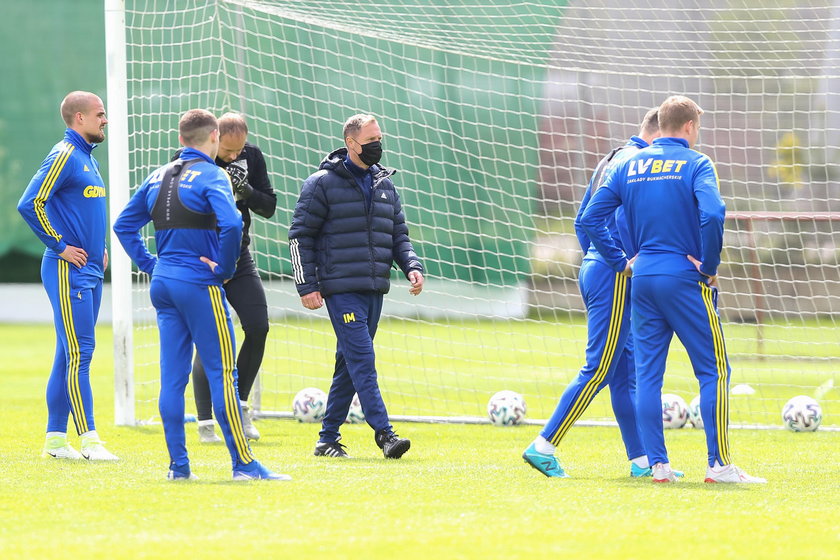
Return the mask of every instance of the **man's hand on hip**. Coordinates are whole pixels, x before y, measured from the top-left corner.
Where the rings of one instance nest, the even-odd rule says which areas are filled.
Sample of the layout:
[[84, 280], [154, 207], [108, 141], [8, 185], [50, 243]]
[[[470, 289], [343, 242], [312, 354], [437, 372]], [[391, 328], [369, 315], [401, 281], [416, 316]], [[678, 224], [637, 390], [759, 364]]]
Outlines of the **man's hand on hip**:
[[88, 255], [84, 249], [77, 247], [67, 245], [65, 249], [59, 256], [66, 261], [80, 268], [86, 265]]

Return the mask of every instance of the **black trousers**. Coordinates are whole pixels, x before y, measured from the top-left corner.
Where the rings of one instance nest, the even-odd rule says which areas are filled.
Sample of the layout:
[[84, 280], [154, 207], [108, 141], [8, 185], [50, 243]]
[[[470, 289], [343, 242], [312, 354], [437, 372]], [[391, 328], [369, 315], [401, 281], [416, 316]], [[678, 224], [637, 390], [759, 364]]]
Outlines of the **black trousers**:
[[[223, 286], [228, 302], [238, 315], [244, 334], [237, 360], [239, 398], [243, 401], [247, 400], [263, 359], [269, 326], [267, 302], [264, 289], [250, 253], [247, 252], [240, 257], [234, 277]], [[209, 386], [203, 366], [197, 353], [193, 364], [192, 377], [198, 420], [212, 419], [212, 404]]]

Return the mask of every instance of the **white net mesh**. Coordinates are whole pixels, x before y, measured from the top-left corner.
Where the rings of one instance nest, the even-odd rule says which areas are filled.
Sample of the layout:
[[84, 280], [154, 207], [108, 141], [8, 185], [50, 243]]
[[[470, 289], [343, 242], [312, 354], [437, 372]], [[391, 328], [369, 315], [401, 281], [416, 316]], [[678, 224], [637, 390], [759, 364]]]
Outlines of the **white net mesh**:
[[[603, 154], [635, 132], [645, 111], [675, 92], [695, 98], [705, 110], [699, 148], [715, 160], [728, 210], [720, 301], [735, 385], [749, 385], [753, 393], [732, 396], [732, 421], [740, 424], [779, 425], [783, 402], [798, 393], [818, 397], [826, 414], [824, 425], [839, 425], [840, 299], [838, 150], [840, 139], [840, 8], [814, 1], [673, 1], [635, 0], [590, 2], [414, 1], [126, 1], [131, 183], [136, 186], [177, 149], [177, 117], [194, 106], [248, 115], [252, 141], [264, 151], [278, 199], [278, 213], [270, 220], [254, 219], [252, 250], [269, 296], [272, 328], [260, 378], [262, 412], [290, 412], [292, 396], [303, 387], [329, 388], [335, 341], [326, 314], [303, 310], [291, 281], [286, 232], [301, 183], [340, 142], [342, 122], [354, 112], [377, 114], [385, 136], [383, 165], [401, 170], [394, 179], [402, 197], [415, 246], [429, 272], [427, 287], [419, 298], [408, 297], [406, 280], [395, 275], [376, 342], [379, 379], [390, 412], [395, 415], [482, 417], [490, 394], [506, 388], [525, 394], [531, 419], [547, 418], [564, 388], [582, 365], [586, 327], [576, 281], [581, 255], [571, 223], [592, 169]], [[136, 416], [144, 420], [157, 415], [157, 334], [144, 278], [136, 279]], [[689, 400], [699, 392], [684, 351], [674, 343], [664, 388]], [[611, 419], [609, 399], [601, 396], [584, 416], [591, 420]]]

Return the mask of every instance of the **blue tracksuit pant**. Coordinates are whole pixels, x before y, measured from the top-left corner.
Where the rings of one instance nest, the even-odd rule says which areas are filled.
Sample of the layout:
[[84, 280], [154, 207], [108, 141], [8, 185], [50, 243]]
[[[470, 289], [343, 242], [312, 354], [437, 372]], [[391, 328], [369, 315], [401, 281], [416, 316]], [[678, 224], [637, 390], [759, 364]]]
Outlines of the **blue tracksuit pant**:
[[554, 412], [541, 432], [542, 436], [556, 446], [586, 409], [600, 390], [609, 383], [612, 405], [629, 460], [645, 454], [637, 424], [635, 409], [635, 373], [632, 338], [630, 334], [630, 283], [628, 279], [616, 273], [600, 261], [590, 259], [583, 262], [579, 276], [579, 285], [587, 311], [588, 336], [585, 365], [564, 392]]
[[358, 393], [361, 406], [368, 424], [377, 432], [392, 429], [384, 402], [378, 386], [373, 343], [381, 313], [384, 295], [377, 292], [356, 292], [330, 295], [324, 299], [337, 339], [335, 370], [328, 396], [327, 407], [320, 434], [320, 442], [331, 442], [339, 439], [339, 428], [346, 419], [354, 393]]
[[89, 375], [90, 364], [95, 346], [95, 325], [98, 317], [102, 295], [102, 278], [80, 273], [78, 268], [62, 259], [43, 258], [41, 269], [42, 281], [53, 310], [57, 342], [54, 362], [47, 386], [46, 397], [48, 409], [47, 432], [67, 432], [68, 415], [72, 414], [78, 435], [95, 429], [92, 394]]
[[189, 463], [185, 442], [184, 417], [185, 406], [184, 392], [190, 377], [194, 344], [204, 366], [210, 389], [215, 416], [223, 434], [234, 468], [253, 462], [254, 458], [243, 431], [235, 361], [235, 345], [234, 332], [223, 289], [219, 286], [198, 284], [153, 275], [150, 290], [151, 300], [156, 310], [160, 337], [161, 381], [159, 408], [172, 467], [181, 471], [189, 471]]
[[669, 345], [675, 332], [685, 347], [700, 385], [701, 414], [706, 434], [709, 466], [717, 461], [722, 465], [730, 464], [728, 433], [729, 402], [728, 391], [730, 372], [721, 323], [717, 309], [717, 290], [696, 279], [660, 275], [635, 277], [633, 281], [632, 300], [632, 326], [636, 344], [637, 394], [637, 413], [643, 440], [651, 464], [668, 462], [661, 415], [661, 394]]

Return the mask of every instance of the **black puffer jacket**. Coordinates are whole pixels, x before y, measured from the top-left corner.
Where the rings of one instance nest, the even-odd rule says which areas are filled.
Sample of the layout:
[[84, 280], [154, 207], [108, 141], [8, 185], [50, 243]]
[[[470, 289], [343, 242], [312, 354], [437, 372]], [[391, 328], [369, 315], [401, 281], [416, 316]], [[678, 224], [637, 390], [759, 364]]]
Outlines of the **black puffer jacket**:
[[370, 168], [373, 174], [372, 202], [368, 210], [363, 192], [353, 176], [345, 167], [346, 148], [341, 148], [328, 155], [321, 163], [317, 172], [313, 174], [303, 183], [300, 196], [296, 205], [289, 233], [290, 250], [296, 287], [301, 296], [318, 291], [324, 296], [340, 293], [371, 291], [386, 293], [390, 290], [390, 270], [395, 262], [406, 275], [412, 270], [423, 271], [423, 267], [412, 247], [399, 197], [390, 178], [395, 172], [375, 165]]

